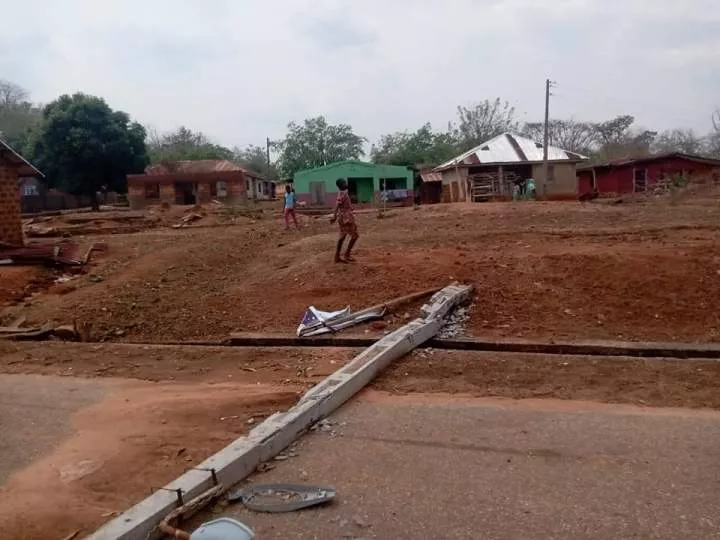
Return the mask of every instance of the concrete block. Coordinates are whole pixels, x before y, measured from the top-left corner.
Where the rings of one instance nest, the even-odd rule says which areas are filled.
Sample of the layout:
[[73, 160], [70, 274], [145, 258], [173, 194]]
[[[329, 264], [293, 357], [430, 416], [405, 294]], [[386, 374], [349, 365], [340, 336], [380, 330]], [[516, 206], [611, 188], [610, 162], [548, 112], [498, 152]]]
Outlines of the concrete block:
[[[295, 406], [283, 413], [276, 413], [257, 426], [245, 437], [240, 438], [196, 467], [214, 469], [221, 483], [229, 487], [249, 476], [259, 464], [273, 458], [316, 422], [330, 414], [358, 392], [392, 362], [436, 335], [444, 323], [443, 318], [455, 306], [468, 298], [471, 288], [453, 285], [437, 293], [423, 309], [424, 317], [410, 322], [382, 339], [355, 357], [351, 362], [328, 377], [308, 391]], [[176, 507], [176, 495], [168, 491], [158, 491], [105, 525], [87, 538], [91, 540], [145, 540], [164, 517]], [[191, 470], [164, 487], [171, 490], [181, 489], [187, 501], [213, 486], [210, 474], [203, 471]]]

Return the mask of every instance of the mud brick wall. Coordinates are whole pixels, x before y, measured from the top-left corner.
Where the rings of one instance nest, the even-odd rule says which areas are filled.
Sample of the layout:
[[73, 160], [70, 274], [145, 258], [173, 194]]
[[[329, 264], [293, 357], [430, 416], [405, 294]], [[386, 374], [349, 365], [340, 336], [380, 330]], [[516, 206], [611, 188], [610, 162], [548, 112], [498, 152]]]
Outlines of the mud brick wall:
[[[160, 174], [128, 175], [128, 199], [132, 209], [141, 209], [147, 205], [160, 203], [177, 204], [182, 202], [182, 197], [178, 198], [175, 187], [176, 183], [196, 185], [197, 203], [205, 204], [217, 199], [227, 203], [238, 203], [247, 201], [246, 178], [242, 171], [217, 171], [219, 172], [183, 174]], [[148, 198], [146, 188], [149, 183], [159, 186], [159, 197]], [[224, 196], [219, 194], [218, 182], [223, 182], [225, 186]], [[213, 192], [218, 194], [213, 196]]]
[[197, 182], [196, 199], [198, 204], [203, 204], [211, 202], [211, 187], [209, 182]]
[[20, 193], [18, 187], [18, 176], [16, 168], [7, 164], [0, 163], [0, 242], [20, 245], [24, 244], [21, 219], [20, 206]]

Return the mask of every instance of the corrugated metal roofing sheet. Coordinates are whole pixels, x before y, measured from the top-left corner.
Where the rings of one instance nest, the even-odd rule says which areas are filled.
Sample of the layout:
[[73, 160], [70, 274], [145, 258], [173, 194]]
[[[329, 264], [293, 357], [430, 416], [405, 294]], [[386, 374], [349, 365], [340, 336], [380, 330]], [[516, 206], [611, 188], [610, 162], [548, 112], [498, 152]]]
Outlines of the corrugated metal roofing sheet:
[[181, 160], [177, 161], [166, 162], [146, 167], [145, 172], [146, 175], [187, 174], [241, 171], [258, 178], [262, 178], [262, 176], [247, 169], [229, 160]]
[[439, 172], [424, 172], [420, 174], [420, 175], [423, 182], [442, 182], [442, 174]]
[[[444, 169], [458, 165], [500, 164], [507, 163], [530, 163], [543, 161], [543, 145], [527, 138], [509, 133], [504, 133], [484, 143], [437, 167], [436, 170]], [[560, 161], [569, 161], [576, 162], [589, 159], [582, 155], [566, 151], [557, 147], [548, 146], [548, 159], [555, 162]]]
[[634, 158], [625, 157], [597, 164], [586, 165], [578, 168], [578, 170], [591, 170], [595, 168], [603, 168], [622, 167], [675, 158], [679, 158], [699, 163], [717, 166], [720, 166], [720, 160], [701, 156], [676, 152], [670, 152]]

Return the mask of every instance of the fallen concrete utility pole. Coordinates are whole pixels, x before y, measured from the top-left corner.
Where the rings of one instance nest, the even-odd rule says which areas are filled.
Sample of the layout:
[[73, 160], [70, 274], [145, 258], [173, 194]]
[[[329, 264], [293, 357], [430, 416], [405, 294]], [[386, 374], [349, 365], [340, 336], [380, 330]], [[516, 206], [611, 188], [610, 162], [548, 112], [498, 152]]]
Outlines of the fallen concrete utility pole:
[[439, 291], [421, 309], [421, 317], [396, 330], [361, 353], [345, 366], [308, 391], [295, 406], [285, 412], [272, 415], [248, 434], [230, 445], [116, 518], [87, 538], [91, 540], [144, 540], [170, 512], [176, 508], [180, 499], [190, 500], [212, 487], [215, 481], [230, 487], [254, 472], [258, 465], [272, 458], [289, 445], [301, 434], [321, 419], [329, 415], [359, 391], [393, 361], [401, 357], [438, 333], [448, 314], [455, 306], [469, 298], [471, 287], [454, 284]]

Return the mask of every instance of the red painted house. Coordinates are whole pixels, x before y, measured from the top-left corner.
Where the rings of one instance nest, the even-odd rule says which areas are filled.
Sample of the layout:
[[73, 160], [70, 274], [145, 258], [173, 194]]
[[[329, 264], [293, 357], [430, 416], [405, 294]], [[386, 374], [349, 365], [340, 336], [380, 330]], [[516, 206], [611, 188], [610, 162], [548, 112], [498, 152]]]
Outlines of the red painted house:
[[664, 154], [632, 159], [623, 159], [599, 165], [590, 165], [578, 168], [578, 194], [593, 192], [594, 187], [601, 194], [623, 194], [639, 192], [645, 192], [655, 184], [680, 177], [687, 181], [713, 181], [720, 184], [720, 160], [679, 153]]

